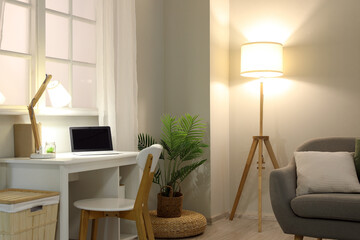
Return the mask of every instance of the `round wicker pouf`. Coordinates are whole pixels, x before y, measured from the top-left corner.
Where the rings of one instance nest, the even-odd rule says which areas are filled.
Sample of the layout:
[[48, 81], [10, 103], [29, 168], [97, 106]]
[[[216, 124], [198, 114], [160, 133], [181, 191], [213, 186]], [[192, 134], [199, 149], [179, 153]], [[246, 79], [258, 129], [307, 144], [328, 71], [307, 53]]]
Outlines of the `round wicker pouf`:
[[187, 210], [182, 210], [182, 214], [181, 217], [175, 218], [163, 218], [157, 217], [156, 209], [149, 212], [154, 233], [155, 238], [183, 238], [197, 235], [202, 234], [205, 230], [207, 223], [206, 218], [202, 214], [195, 212]]

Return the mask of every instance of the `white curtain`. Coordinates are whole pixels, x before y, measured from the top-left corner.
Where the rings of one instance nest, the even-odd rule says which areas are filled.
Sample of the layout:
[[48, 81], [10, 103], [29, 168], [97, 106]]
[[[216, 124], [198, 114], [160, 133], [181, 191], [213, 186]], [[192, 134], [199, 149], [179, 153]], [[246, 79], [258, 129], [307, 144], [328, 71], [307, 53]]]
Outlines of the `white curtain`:
[[3, 22], [4, 12], [5, 0], [0, 0], [0, 44], [1, 46], [2, 36], [2, 30]]
[[131, 151], [137, 149], [137, 134], [138, 130], [137, 115], [137, 85], [136, 62], [136, 30], [135, 7], [135, 1], [131, 0], [100, 0], [98, 3], [98, 12], [97, 21], [98, 25], [97, 32], [97, 56], [97, 69], [98, 91], [99, 125], [109, 125], [112, 130], [114, 148], [118, 150], [127, 150]]

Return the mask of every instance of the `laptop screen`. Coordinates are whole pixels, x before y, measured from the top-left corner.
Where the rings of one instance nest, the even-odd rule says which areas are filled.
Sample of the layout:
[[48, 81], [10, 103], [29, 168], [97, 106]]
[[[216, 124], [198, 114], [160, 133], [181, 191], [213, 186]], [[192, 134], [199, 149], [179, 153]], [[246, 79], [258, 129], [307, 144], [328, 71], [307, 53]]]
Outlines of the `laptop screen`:
[[111, 135], [110, 126], [97, 126], [95, 127], [70, 127], [70, 131], [71, 147], [72, 152], [95, 151], [109, 151], [113, 150]]

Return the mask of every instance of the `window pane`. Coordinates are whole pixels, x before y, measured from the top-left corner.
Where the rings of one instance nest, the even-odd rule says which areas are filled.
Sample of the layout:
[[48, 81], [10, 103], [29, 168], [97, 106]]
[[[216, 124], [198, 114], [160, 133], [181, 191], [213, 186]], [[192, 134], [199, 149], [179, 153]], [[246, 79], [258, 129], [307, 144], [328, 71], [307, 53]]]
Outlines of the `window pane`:
[[0, 55], [0, 91], [4, 95], [5, 99], [4, 105], [29, 105], [29, 98], [28, 94], [29, 90], [29, 61], [25, 59], [21, 58]]
[[73, 15], [85, 18], [92, 20], [95, 20], [96, 18], [96, 5], [95, 7], [96, 1], [94, 0], [73, 0]]
[[65, 13], [69, 13], [69, 1], [67, 0], [46, 0], [46, 8]]
[[[69, 72], [69, 64], [63, 63], [54, 62], [50, 61], [46, 61], [46, 73], [52, 75], [52, 80], [56, 80], [60, 82], [68, 92], [69, 93], [70, 93], [70, 89]], [[50, 100], [48, 97], [48, 95], [46, 95], [46, 105], [51, 107]]]
[[5, 7], [3, 27], [3, 36], [2, 40], [1, 49], [6, 50], [24, 53], [29, 53], [30, 20], [30, 10], [27, 8], [7, 3], [6, 2]]
[[67, 18], [58, 16], [48, 13], [46, 15], [46, 56], [60, 58], [64, 59], [68, 59], [69, 55], [68, 53], [69, 51], [69, 22]]
[[85, 62], [94, 63], [96, 62], [96, 29], [95, 25], [74, 20], [73, 23], [73, 60]]
[[72, 106], [76, 108], [96, 108], [96, 69], [91, 67], [77, 66], [74, 65], [73, 68], [73, 98]]

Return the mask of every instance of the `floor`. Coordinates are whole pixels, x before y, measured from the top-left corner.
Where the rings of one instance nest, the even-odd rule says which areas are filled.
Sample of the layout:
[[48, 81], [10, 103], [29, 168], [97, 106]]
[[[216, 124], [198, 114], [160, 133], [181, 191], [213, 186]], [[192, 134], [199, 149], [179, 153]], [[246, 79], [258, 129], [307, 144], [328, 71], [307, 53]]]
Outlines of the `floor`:
[[[289, 235], [283, 233], [280, 227], [276, 221], [263, 220], [262, 230], [261, 234], [257, 232], [257, 219], [234, 219], [232, 222], [227, 219], [223, 219], [218, 221], [213, 224], [208, 226], [204, 234], [197, 236], [198, 237], [187, 238], [185, 239], [204, 240], [234, 240], [238, 239], [245, 240], [293, 240], [294, 236]], [[310, 238], [304, 237], [304, 240], [309, 240], [315, 238]]]

